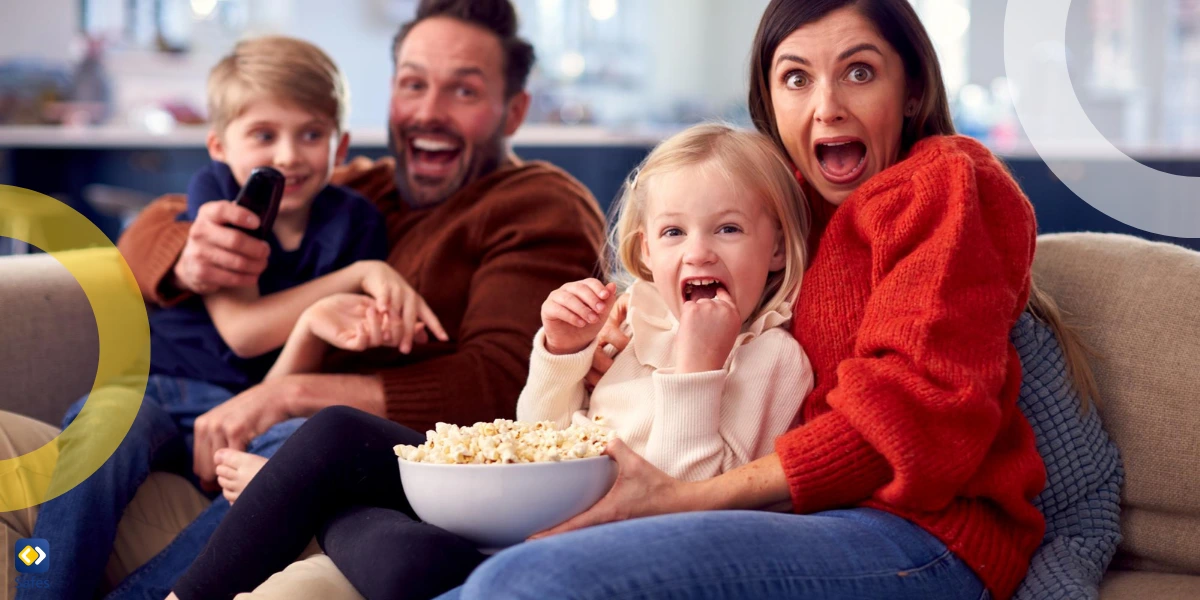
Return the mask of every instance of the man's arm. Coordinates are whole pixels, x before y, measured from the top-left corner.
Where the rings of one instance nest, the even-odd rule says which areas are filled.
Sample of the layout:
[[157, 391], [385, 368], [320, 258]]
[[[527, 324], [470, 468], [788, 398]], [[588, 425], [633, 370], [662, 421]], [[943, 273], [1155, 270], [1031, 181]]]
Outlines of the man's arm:
[[249, 228], [257, 227], [257, 217], [250, 211], [226, 201], [208, 202], [201, 207], [194, 223], [177, 220], [178, 215], [186, 211], [186, 198], [181, 195], [166, 195], [150, 204], [118, 240], [118, 247], [133, 272], [144, 298], [149, 302], [165, 306], [176, 304], [193, 293], [209, 293], [225, 287], [248, 287], [256, 284], [259, 275], [266, 267], [269, 248], [267, 243], [228, 226], [234, 224]]
[[377, 371], [385, 395], [388, 418], [419, 430], [441, 421], [463, 424], [515, 416], [515, 403], [526, 380], [533, 337], [540, 325], [540, 308], [547, 295], [565, 283], [592, 277], [604, 239], [603, 219], [589, 192], [579, 183], [558, 172], [537, 175], [537, 182], [491, 192], [502, 195], [479, 228], [483, 257], [469, 287], [469, 295], [454, 353], [403, 366]]

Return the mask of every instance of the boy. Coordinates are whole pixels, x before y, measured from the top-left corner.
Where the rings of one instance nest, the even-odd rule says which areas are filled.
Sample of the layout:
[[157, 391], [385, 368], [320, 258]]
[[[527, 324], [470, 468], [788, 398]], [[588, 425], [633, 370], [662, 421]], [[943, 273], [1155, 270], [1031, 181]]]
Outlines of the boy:
[[[151, 313], [151, 372], [135, 423], [112, 457], [83, 483], [42, 506], [33, 535], [57, 541], [56, 570], [64, 574], [50, 590], [31, 590], [21, 597], [91, 598], [101, 583], [123, 511], [151, 470], [165, 470], [192, 477], [192, 429], [195, 418], [263, 379], [301, 312], [315, 301], [334, 293], [359, 292], [375, 297], [386, 340], [399, 334], [396, 302], [408, 285], [386, 264], [387, 242], [383, 218], [369, 200], [328, 183], [334, 166], [344, 160], [349, 140], [344, 128], [347, 97], [345, 80], [330, 58], [311, 44], [286, 37], [265, 37], [242, 42], [213, 68], [207, 83], [211, 125], [206, 144], [213, 162], [194, 176], [188, 191], [188, 212], [180, 218], [194, 219], [208, 202], [233, 199], [254, 168], [271, 165], [286, 176], [286, 186], [272, 233], [266, 237], [271, 253], [256, 288], [224, 290]], [[201, 548], [230, 505], [220, 497], [169, 545], [112, 592], [116, 596], [157, 589], [166, 590]], [[278, 424], [251, 442], [246, 451], [269, 457], [301, 421], [295, 419]], [[97, 391], [88, 402], [88, 414], [102, 419], [105, 404], [133, 401], [139, 391], [113, 387]], [[79, 427], [59, 437], [61, 453], [88, 451]], [[64, 429], [79, 416], [86, 398], [71, 406], [63, 422]]]

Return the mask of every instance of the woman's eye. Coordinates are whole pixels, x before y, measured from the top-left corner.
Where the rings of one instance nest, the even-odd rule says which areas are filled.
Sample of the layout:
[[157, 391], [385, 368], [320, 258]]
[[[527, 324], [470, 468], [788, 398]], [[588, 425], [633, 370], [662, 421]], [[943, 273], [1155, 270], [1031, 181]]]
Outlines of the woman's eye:
[[850, 80], [856, 83], [864, 83], [871, 80], [874, 74], [872, 69], [869, 66], [861, 65], [852, 69], [849, 74]]
[[785, 85], [790, 88], [797, 89], [808, 84], [808, 79], [807, 75], [801, 72], [792, 71], [785, 76]]

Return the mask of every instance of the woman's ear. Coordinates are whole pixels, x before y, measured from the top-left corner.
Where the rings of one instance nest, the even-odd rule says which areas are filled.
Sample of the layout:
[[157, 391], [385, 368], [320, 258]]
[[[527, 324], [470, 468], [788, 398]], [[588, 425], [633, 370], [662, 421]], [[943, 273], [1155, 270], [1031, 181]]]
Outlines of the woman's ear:
[[776, 241], [774, 251], [770, 260], [768, 271], [773, 272], [783, 270], [786, 266], [787, 255], [782, 228], [776, 231]]

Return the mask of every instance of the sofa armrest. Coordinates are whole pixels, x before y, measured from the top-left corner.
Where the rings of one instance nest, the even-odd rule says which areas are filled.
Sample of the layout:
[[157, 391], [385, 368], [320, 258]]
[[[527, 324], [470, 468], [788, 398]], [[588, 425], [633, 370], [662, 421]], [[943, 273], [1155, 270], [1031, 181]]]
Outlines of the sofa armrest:
[[[96, 374], [99, 355], [97, 325], [84, 290], [67, 269], [49, 254], [0, 257], [0, 409], [26, 415], [58, 426], [67, 406], [90, 391]], [[72, 252], [76, 255], [107, 262], [116, 259], [116, 249], [90, 249]]]

